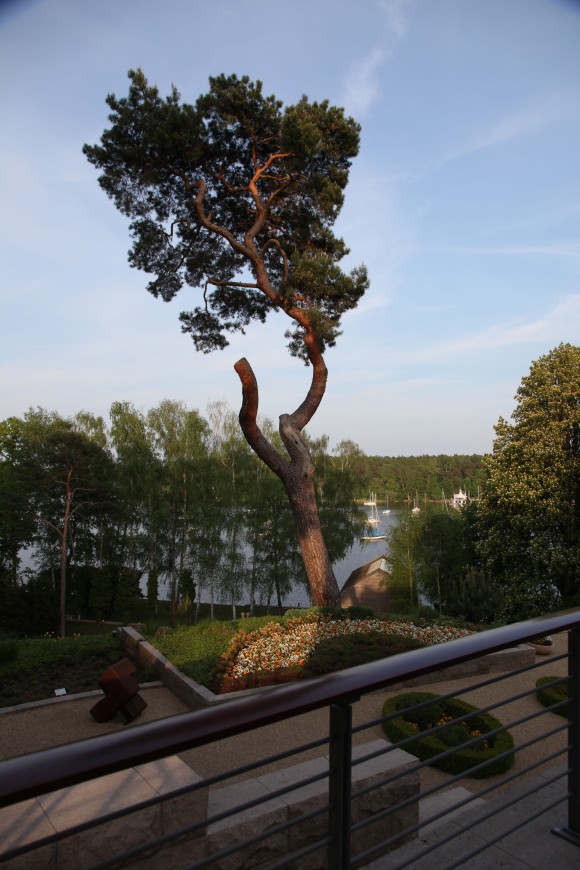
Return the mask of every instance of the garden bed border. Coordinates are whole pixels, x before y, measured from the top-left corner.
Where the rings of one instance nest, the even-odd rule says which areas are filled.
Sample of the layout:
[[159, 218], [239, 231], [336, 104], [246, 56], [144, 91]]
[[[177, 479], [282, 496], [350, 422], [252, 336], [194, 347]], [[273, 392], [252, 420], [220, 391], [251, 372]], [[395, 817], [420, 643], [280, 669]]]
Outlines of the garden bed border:
[[[124, 651], [140, 668], [151, 671], [170, 691], [186, 705], [192, 709], [226, 702], [235, 697], [266, 691], [271, 687], [259, 687], [220, 695], [216, 695], [204, 686], [196, 682], [182, 673], [132, 626], [123, 626], [116, 630]], [[422, 686], [437, 682], [520, 669], [533, 664], [535, 660], [535, 651], [524, 643], [516, 647], [502, 650], [397, 684], [397, 686], [408, 687]]]

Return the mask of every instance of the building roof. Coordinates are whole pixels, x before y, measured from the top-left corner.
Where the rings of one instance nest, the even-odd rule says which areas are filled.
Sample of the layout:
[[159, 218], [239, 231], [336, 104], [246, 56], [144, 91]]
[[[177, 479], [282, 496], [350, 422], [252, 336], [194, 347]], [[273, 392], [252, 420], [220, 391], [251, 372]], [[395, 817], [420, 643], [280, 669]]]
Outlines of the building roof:
[[341, 604], [343, 608], [351, 606], [362, 606], [369, 607], [379, 612], [384, 612], [388, 610], [389, 602], [389, 596], [386, 582], [390, 576], [384, 556], [380, 556], [354, 570], [347, 579], [341, 591]]

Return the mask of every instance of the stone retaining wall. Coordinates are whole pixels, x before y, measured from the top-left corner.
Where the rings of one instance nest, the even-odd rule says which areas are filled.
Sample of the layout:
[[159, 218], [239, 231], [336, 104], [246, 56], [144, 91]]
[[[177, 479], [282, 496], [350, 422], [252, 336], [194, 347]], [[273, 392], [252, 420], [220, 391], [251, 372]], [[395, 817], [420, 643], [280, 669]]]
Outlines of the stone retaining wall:
[[[267, 691], [269, 687], [253, 689], [222, 695], [216, 695], [206, 688], [183, 674], [164, 656], [132, 627], [123, 627], [117, 630], [121, 643], [128, 656], [142, 668], [153, 672], [158, 679], [184, 703], [193, 709], [227, 701], [239, 695]], [[535, 651], [527, 645], [521, 645], [514, 648], [500, 651], [400, 683], [405, 687], [413, 687], [471, 676], [477, 676], [520, 669], [533, 664], [535, 659]]]

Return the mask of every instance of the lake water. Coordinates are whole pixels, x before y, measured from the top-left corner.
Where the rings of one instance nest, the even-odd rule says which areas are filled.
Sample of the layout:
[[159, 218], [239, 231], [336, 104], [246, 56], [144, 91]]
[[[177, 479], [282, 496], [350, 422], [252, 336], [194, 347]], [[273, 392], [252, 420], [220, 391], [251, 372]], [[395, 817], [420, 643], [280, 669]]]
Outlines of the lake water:
[[[385, 553], [387, 549], [387, 540], [382, 540], [366, 542], [356, 541], [343, 559], [333, 564], [335, 575], [340, 590], [352, 572], [356, 569]], [[310, 600], [308, 592], [302, 585], [295, 585], [290, 594], [284, 598], [283, 603], [285, 607], [310, 607]], [[383, 514], [379, 508], [379, 526], [381, 533], [395, 525], [398, 521], [399, 509], [393, 509], [388, 516]], [[33, 567], [33, 550], [29, 548], [21, 553], [23, 567]], [[202, 588], [201, 603], [209, 603], [209, 590]], [[142, 592], [146, 596], [147, 576], [141, 578], [140, 584]], [[249, 594], [245, 594], [238, 603], [242, 605], [249, 603]], [[168, 590], [161, 586], [160, 591], [160, 597], [168, 597]], [[361, 512], [367, 513], [364, 508], [360, 508]]]
[[[387, 541], [383, 539], [370, 542], [356, 541], [343, 559], [333, 564], [335, 575], [340, 590], [352, 572], [356, 569], [378, 557], [384, 555], [387, 549]], [[283, 601], [284, 607], [301, 607], [306, 608], [310, 606], [310, 600], [308, 592], [302, 585], [295, 585], [290, 594], [284, 597]], [[398, 522], [398, 510], [394, 509], [386, 516], [379, 509], [379, 528], [383, 534]], [[209, 603], [209, 591], [202, 588], [201, 603]], [[241, 604], [247, 604], [249, 599], [249, 594], [246, 599], [242, 596]]]

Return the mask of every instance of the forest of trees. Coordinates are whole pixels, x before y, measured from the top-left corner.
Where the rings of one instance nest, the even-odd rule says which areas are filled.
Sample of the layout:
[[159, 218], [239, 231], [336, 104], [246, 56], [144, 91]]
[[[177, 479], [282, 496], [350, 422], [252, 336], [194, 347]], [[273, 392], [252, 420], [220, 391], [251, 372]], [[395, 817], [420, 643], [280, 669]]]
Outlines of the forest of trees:
[[[59, 589], [59, 630], [63, 634], [66, 611], [94, 618], [129, 609], [143, 577], [148, 575], [148, 595], [154, 608], [159, 594], [170, 598], [175, 606], [191, 607], [202, 585], [212, 601], [231, 602], [235, 610], [242, 586], [250, 590], [251, 600], [278, 603], [294, 582], [306, 582], [289, 506], [279, 481], [250, 450], [238, 426], [237, 416], [223, 401], [210, 404], [206, 417], [180, 403], [167, 400], [145, 413], [122, 401], [112, 404], [109, 423], [84, 411], [69, 419], [42, 409], [32, 409], [21, 418], [10, 418], [0, 423], [0, 572], [4, 614], [15, 609], [9, 604], [16, 596], [53, 601], [53, 591]], [[317, 467], [317, 497], [332, 559], [341, 559], [360, 530], [352, 510], [355, 480], [343, 455], [326, 456], [327, 438], [309, 442]], [[272, 424], [265, 420], [261, 425], [276, 439]], [[22, 555], [29, 555], [23, 568]]]
[[378, 500], [384, 501], [388, 495], [389, 503], [410, 503], [417, 498], [420, 505], [424, 506], [425, 502], [439, 502], [450, 499], [462, 487], [471, 498], [476, 498], [484, 489], [486, 477], [483, 455], [422, 455], [393, 457], [385, 456], [362, 456], [357, 467], [360, 472], [358, 476], [359, 480], [367, 489], [358, 495], [368, 497], [368, 490], [376, 493]]
[[[236, 413], [223, 402], [210, 403], [204, 416], [179, 402], [165, 400], [145, 413], [127, 402], [112, 403], [109, 422], [83, 411], [70, 418], [38, 408], [0, 422], [0, 628], [55, 629], [64, 634], [66, 612], [99, 619], [114, 613], [129, 616], [144, 587], [152, 615], [161, 596], [194, 619], [202, 588], [211, 602], [231, 603], [233, 618], [240, 603], [279, 605], [296, 583], [309, 588], [288, 500], [279, 480], [250, 449], [239, 428]], [[316, 468], [316, 497], [326, 544], [332, 563], [343, 558], [361, 533], [361, 512], [355, 508], [371, 491], [401, 510], [388, 542], [391, 599], [399, 612], [413, 612], [426, 601], [440, 612], [482, 623], [524, 618], [580, 603], [580, 348], [563, 344], [532, 364], [517, 393], [513, 421], [498, 420], [492, 455], [482, 456], [367, 457], [351, 439], [329, 448], [329, 437], [305, 438]], [[460, 487], [472, 495], [469, 504], [458, 512], [446, 503]], [[260, 425], [280, 451], [284, 449], [271, 421], [263, 420]], [[422, 510], [416, 515], [407, 509], [417, 493]]]
[[[280, 482], [250, 450], [238, 426], [236, 413], [223, 402], [210, 403], [205, 416], [167, 399], [154, 408], [143, 412], [126, 402], [113, 402], [108, 422], [85, 411], [70, 418], [38, 408], [0, 422], [0, 568], [2, 603], [0, 611], [6, 615], [18, 609], [30, 627], [35, 601], [41, 622], [63, 631], [66, 612], [101, 619], [115, 612], [128, 615], [146, 577], [148, 595], [153, 610], [158, 596], [170, 598], [174, 606], [193, 610], [202, 588], [211, 601], [231, 602], [234, 613], [244, 587], [253, 601], [278, 605], [296, 582], [308, 586], [289, 506]], [[307, 440], [316, 465], [316, 492], [326, 543], [333, 563], [343, 557], [360, 533], [360, 515], [352, 509], [372, 488], [395, 504], [416, 491], [435, 497], [446, 485], [448, 498], [455, 486], [477, 487], [481, 472], [481, 457], [366, 457], [355, 443], [346, 439], [330, 450], [328, 437]], [[264, 419], [261, 427], [276, 441], [274, 424]]]

